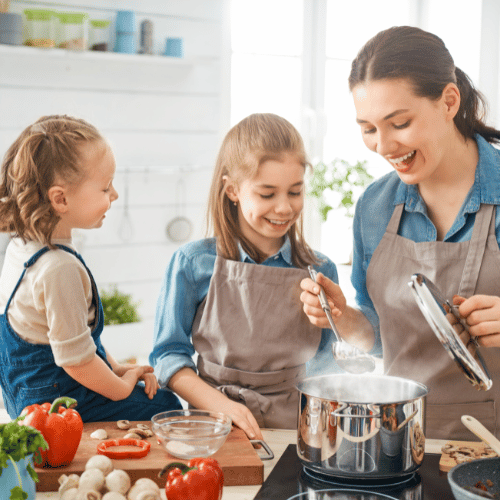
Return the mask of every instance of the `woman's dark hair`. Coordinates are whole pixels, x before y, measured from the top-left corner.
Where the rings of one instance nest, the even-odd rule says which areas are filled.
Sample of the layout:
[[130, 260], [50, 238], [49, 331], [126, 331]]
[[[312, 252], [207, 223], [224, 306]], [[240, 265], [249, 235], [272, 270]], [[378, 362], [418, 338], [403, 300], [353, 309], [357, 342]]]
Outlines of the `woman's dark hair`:
[[460, 92], [461, 100], [460, 107], [454, 119], [456, 127], [465, 138], [473, 138], [476, 132], [491, 143], [500, 143], [500, 131], [485, 124], [486, 101], [480, 92], [475, 88], [467, 75], [455, 66], [453, 59], [444, 43], [438, 36], [415, 27], [405, 26], [396, 26], [380, 32], [366, 43], [353, 61], [348, 81], [350, 90], [360, 83], [385, 79], [408, 79], [412, 82], [416, 95], [434, 100], [440, 99], [445, 86], [451, 82], [456, 84]]

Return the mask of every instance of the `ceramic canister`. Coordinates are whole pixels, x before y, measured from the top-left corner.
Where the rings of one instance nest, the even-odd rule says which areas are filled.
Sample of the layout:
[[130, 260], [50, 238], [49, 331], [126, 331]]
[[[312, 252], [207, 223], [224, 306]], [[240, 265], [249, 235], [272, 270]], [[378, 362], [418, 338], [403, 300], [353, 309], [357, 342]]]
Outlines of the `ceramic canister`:
[[0, 13], [0, 43], [4, 44], [15, 45], [22, 45], [22, 17], [20, 14], [10, 13]]

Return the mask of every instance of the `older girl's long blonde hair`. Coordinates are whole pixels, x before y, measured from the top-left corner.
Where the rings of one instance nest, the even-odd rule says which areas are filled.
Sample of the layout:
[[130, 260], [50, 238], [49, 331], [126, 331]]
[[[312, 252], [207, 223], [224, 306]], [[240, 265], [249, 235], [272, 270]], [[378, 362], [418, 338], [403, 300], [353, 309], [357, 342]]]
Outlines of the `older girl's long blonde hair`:
[[[302, 138], [294, 126], [282, 117], [268, 113], [249, 115], [233, 127], [226, 135], [220, 149], [212, 179], [207, 216], [208, 232], [217, 238], [217, 246], [219, 254], [228, 260], [240, 260], [238, 241], [254, 261], [261, 262], [267, 257], [243, 235], [238, 220], [238, 209], [225, 193], [223, 177], [228, 176], [236, 182], [253, 177], [257, 174], [259, 166], [267, 160], [281, 161], [286, 153], [292, 155], [305, 167], [309, 166]], [[292, 260], [297, 267], [303, 268], [318, 261], [313, 251], [305, 241], [302, 228], [303, 218], [302, 213], [299, 218], [288, 231], [292, 252]]]
[[9, 148], [2, 162], [0, 186], [0, 232], [6, 232], [25, 240], [31, 240], [52, 246], [51, 237], [59, 219], [50, 202], [48, 192], [55, 182], [64, 181], [72, 185], [80, 181], [86, 175], [80, 164], [80, 146], [86, 142], [104, 140], [96, 128], [83, 120], [64, 115], [43, 116], [24, 130]]

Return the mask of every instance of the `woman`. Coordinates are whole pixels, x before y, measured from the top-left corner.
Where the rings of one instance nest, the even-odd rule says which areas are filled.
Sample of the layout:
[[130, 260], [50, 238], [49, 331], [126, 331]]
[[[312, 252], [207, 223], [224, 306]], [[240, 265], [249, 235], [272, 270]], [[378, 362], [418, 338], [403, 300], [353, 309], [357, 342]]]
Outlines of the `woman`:
[[[352, 63], [349, 82], [363, 139], [369, 149], [383, 156], [396, 169], [370, 185], [358, 202], [354, 222], [354, 246], [352, 276], [358, 308], [347, 307], [340, 288], [320, 275], [318, 283], [324, 287], [336, 315], [339, 329], [346, 340], [366, 349], [373, 349], [381, 339], [386, 373], [423, 382], [429, 389], [427, 416], [427, 438], [471, 439], [473, 435], [460, 423], [461, 414], [472, 414], [499, 436], [500, 411], [494, 406], [500, 395], [500, 248], [500, 153], [490, 144], [500, 142], [500, 131], [485, 125], [482, 114], [484, 102], [465, 74], [456, 65], [440, 37], [414, 27], [393, 27], [378, 34], [366, 43]], [[407, 284], [413, 273], [424, 273], [455, 303], [470, 326], [471, 335], [476, 336], [493, 380], [491, 391], [477, 391], [464, 377], [439, 342], [420, 311]], [[328, 325], [317, 299], [318, 287], [310, 279], [302, 281], [304, 309], [314, 325]]]

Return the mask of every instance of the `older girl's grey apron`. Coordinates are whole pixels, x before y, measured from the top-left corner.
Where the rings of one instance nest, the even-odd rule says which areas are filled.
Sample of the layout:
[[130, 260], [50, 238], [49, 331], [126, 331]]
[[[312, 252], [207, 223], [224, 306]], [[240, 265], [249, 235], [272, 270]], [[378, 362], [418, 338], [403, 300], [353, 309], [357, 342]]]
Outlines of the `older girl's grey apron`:
[[197, 364], [200, 377], [212, 386], [217, 388], [228, 397], [247, 406], [255, 417], [260, 427], [297, 429], [298, 393], [295, 385], [305, 375], [305, 363], [315, 355], [321, 341], [321, 329], [312, 325], [303, 311], [300, 299], [300, 281], [309, 275], [305, 270], [290, 268], [280, 268], [228, 260], [217, 256], [207, 296], [198, 309], [192, 329], [193, 346], [199, 355]]
[[500, 400], [500, 348], [482, 348], [481, 352], [489, 369], [494, 386], [488, 391], [478, 391], [468, 381], [439, 341], [419, 309], [407, 283], [413, 273], [422, 273], [435, 283], [449, 300], [456, 294], [469, 297], [475, 294], [500, 295], [500, 253], [495, 232], [495, 211], [493, 205], [482, 205], [476, 215], [473, 233], [470, 241], [454, 243], [438, 241], [434, 242], [414, 242], [397, 234], [404, 204], [399, 204], [395, 209], [383, 238], [373, 254], [367, 273], [367, 289], [379, 316], [385, 368], [387, 374], [411, 379], [425, 384], [429, 389], [426, 423], [426, 437], [438, 439], [473, 440], [474, 436], [460, 421], [461, 414], [473, 415], [499, 437], [500, 413], [497, 407]]

